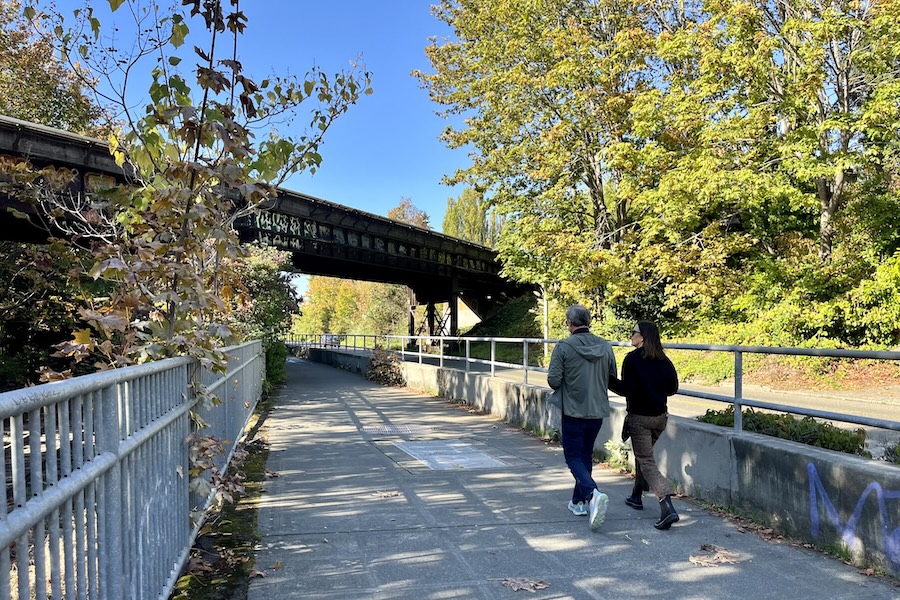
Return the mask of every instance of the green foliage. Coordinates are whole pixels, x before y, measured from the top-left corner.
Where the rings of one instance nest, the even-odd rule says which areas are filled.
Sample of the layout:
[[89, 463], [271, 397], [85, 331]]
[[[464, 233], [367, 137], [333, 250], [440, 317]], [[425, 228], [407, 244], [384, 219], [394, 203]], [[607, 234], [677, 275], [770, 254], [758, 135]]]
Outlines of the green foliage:
[[607, 453], [606, 460], [610, 467], [624, 471], [631, 471], [632, 468], [629, 462], [630, 446], [620, 441], [610, 440], [605, 443], [604, 447]]
[[[537, 298], [532, 294], [527, 294], [506, 302], [495, 315], [480, 322], [466, 333], [466, 337], [506, 337], [543, 338]], [[502, 362], [521, 364], [523, 359], [523, 348], [521, 343], [504, 343], [498, 342], [495, 346], [495, 359]], [[471, 342], [470, 347], [471, 358], [489, 359], [491, 355], [490, 343], [485, 342]], [[540, 365], [543, 361], [543, 346], [532, 343], [529, 347], [529, 364]], [[462, 345], [457, 353], [464, 356], [465, 349]]]
[[108, 294], [110, 289], [101, 282], [94, 282], [79, 275], [82, 268], [92, 260], [89, 253], [70, 248], [62, 244], [38, 245], [0, 242], [0, 283], [4, 291], [0, 299], [0, 391], [30, 386], [40, 382], [39, 374], [43, 372], [62, 372], [65, 376], [82, 374], [89, 371], [86, 365], [77, 365], [70, 371], [68, 362], [53, 355], [53, 347], [68, 338], [79, 317], [78, 307], [91, 298]]
[[290, 329], [292, 316], [297, 311], [298, 303], [288, 275], [284, 270], [290, 267], [290, 254], [273, 248], [249, 246], [245, 250], [245, 256], [239, 260], [226, 261], [233, 275], [232, 285], [222, 293], [226, 302], [227, 318], [226, 323], [239, 341], [262, 340], [266, 358], [266, 373], [265, 386], [268, 391], [286, 379], [285, 365], [287, 349], [282, 341]]
[[265, 348], [266, 371], [264, 384], [265, 388], [264, 391], [269, 392], [275, 387], [285, 382], [286, 378], [286, 362], [288, 355], [288, 348], [282, 343], [273, 343]]
[[831, 542], [824, 547], [824, 552], [849, 564], [853, 564], [853, 556], [848, 546], [843, 542]]
[[[799, 420], [788, 414], [774, 414], [759, 412], [749, 408], [742, 411], [742, 424], [745, 431], [768, 435], [830, 450], [871, 458], [870, 454], [865, 450], [866, 432], [862, 429], [851, 431], [838, 428], [830, 423], [821, 423], [810, 417], [805, 417]], [[734, 407], [730, 406], [721, 411], [707, 410], [705, 415], [698, 417], [699, 421], [721, 426], [734, 427]]]
[[379, 335], [403, 335], [407, 333], [407, 320], [409, 300], [409, 291], [405, 286], [372, 282], [353, 281], [313, 275], [309, 280], [302, 304], [302, 315], [295, 320], [292, 330], [295, 334], [348, 333]]
[[502, 221], [489, 207], [482, 195], [472, 188], [466, 188], [457, 199], [449, 197], [442, 228], [444, 234], [474, 242], [489, 247], [494, 246], [499, 238]]
[[477, 324], [466, 335], [470, 337], [522, 337], [537, 338], [542, 337], [537, 312], [539, 308], [537, 298], [532, 294], [527, 294], [504, 303], [496, 315]]
[[579, 301], [603, 313], [605, 323], [651, 318], [676, 335], [688, 335], [714, 325], [755, 331], [780, 344], [898, 345], [897, 253], [900, 249], [900, 141], [900, 88], [896, 76], [899, 0], [870, 4], [810, 2], [775, 10], [770, 2], [729, 0], [707, 3], [550, 1], [525, 5], [509, 0], [442, 1], [434, 12], [455, 34], [426, 48], [434, 71], [417, 76], [447, 115], [466, 116], [442, 136], [450, 148], [474, 147], [472, 164], [447, 179], [479, 191], [506, 220], [498, 247], [506, 277], [541, 285], [561, 305]]
[[0, 114], [82, 134], [97, 134], [101, 132], [102, 110], [93, 99], [85, 82], [86, 73], [77, 65], [69, 66], [60, 60], [51, 42], [30, 27], [27, 19], [21, 14], [22, 4], [21, 0], [4, 1], [0, 7]]

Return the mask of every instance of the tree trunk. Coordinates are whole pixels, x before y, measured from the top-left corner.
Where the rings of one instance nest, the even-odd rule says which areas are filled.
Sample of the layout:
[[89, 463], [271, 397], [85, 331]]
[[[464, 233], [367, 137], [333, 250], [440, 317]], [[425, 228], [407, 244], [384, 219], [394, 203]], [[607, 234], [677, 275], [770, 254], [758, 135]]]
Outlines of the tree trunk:
[[820, 203], [819, 261], [826, 262], [830, 260], [833, 248], [834, 227], [833, 220], [842, 203], [845, 180], [845, 170], [837, 169], [834, 179], [828, 180], [821, 178], [817, 181], [817, 191]]
[[587, 174], [587, 182], [594, 211], [595, 221], [595, 235], [596, 243], [599, 248], [609, 249], [611, 247], [610, 224], [609, 216], [605, 202], [605, 196], [604, 185], [602, 175], [602, 164], [598, 157], [594, 156], [589, 161], [589, 166]]

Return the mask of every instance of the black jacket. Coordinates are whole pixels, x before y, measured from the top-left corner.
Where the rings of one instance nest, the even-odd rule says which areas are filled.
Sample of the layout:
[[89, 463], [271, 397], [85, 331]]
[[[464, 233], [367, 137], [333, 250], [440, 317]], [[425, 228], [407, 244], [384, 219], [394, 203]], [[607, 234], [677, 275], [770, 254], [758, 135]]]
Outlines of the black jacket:
[[644, 357], [642, 349], [638, 348], [629, 353], [623, 361], [621, 381], [611, 374], [609, 385], [610, 389], [626, 398], [627, 413], [648, 416], [657, 416], [667, 412], [667, 397], [678, 392], [678, 377], [674, 366], [668, 357], [650, 360]]

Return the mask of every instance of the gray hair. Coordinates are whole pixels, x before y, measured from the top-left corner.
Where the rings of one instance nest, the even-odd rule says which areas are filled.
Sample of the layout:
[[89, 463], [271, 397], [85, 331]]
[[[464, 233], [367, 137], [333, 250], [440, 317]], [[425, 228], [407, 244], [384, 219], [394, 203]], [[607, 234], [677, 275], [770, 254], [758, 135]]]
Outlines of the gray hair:
[[577, 327], [585, 327], [590, 325], [591, 321], [591, 315], [589, 310], [585, 307], [581, 305], [572, 305], [566, 311], [566, 318], [570, 325]]

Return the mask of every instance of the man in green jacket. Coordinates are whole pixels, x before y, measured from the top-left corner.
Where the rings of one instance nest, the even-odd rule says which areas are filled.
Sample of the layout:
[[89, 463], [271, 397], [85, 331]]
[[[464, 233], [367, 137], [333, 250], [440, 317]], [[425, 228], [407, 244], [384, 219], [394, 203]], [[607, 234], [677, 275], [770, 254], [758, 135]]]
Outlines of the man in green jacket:
[[606, 340], [591, 333], [589, 329], [591, 318], [589, 310], [583, 306], [575, 305], [566, 310], [566, 323], [571, 335], [558, 343], [552, 354], [547, 376], [548, 384], [559, 396], [562, 413], [561, 437], [565, 460], [575, 480], [573, 495], [568, 505], [569, 510], [579, 516], [590, 515], [590, 530], [597, 530], [605, 518], [608, 496], [599, 491], [592, 477], [594, 444], [605, 417], [609, 416], [608, 380], [617, 375], [616, 363], [611, 344]]

